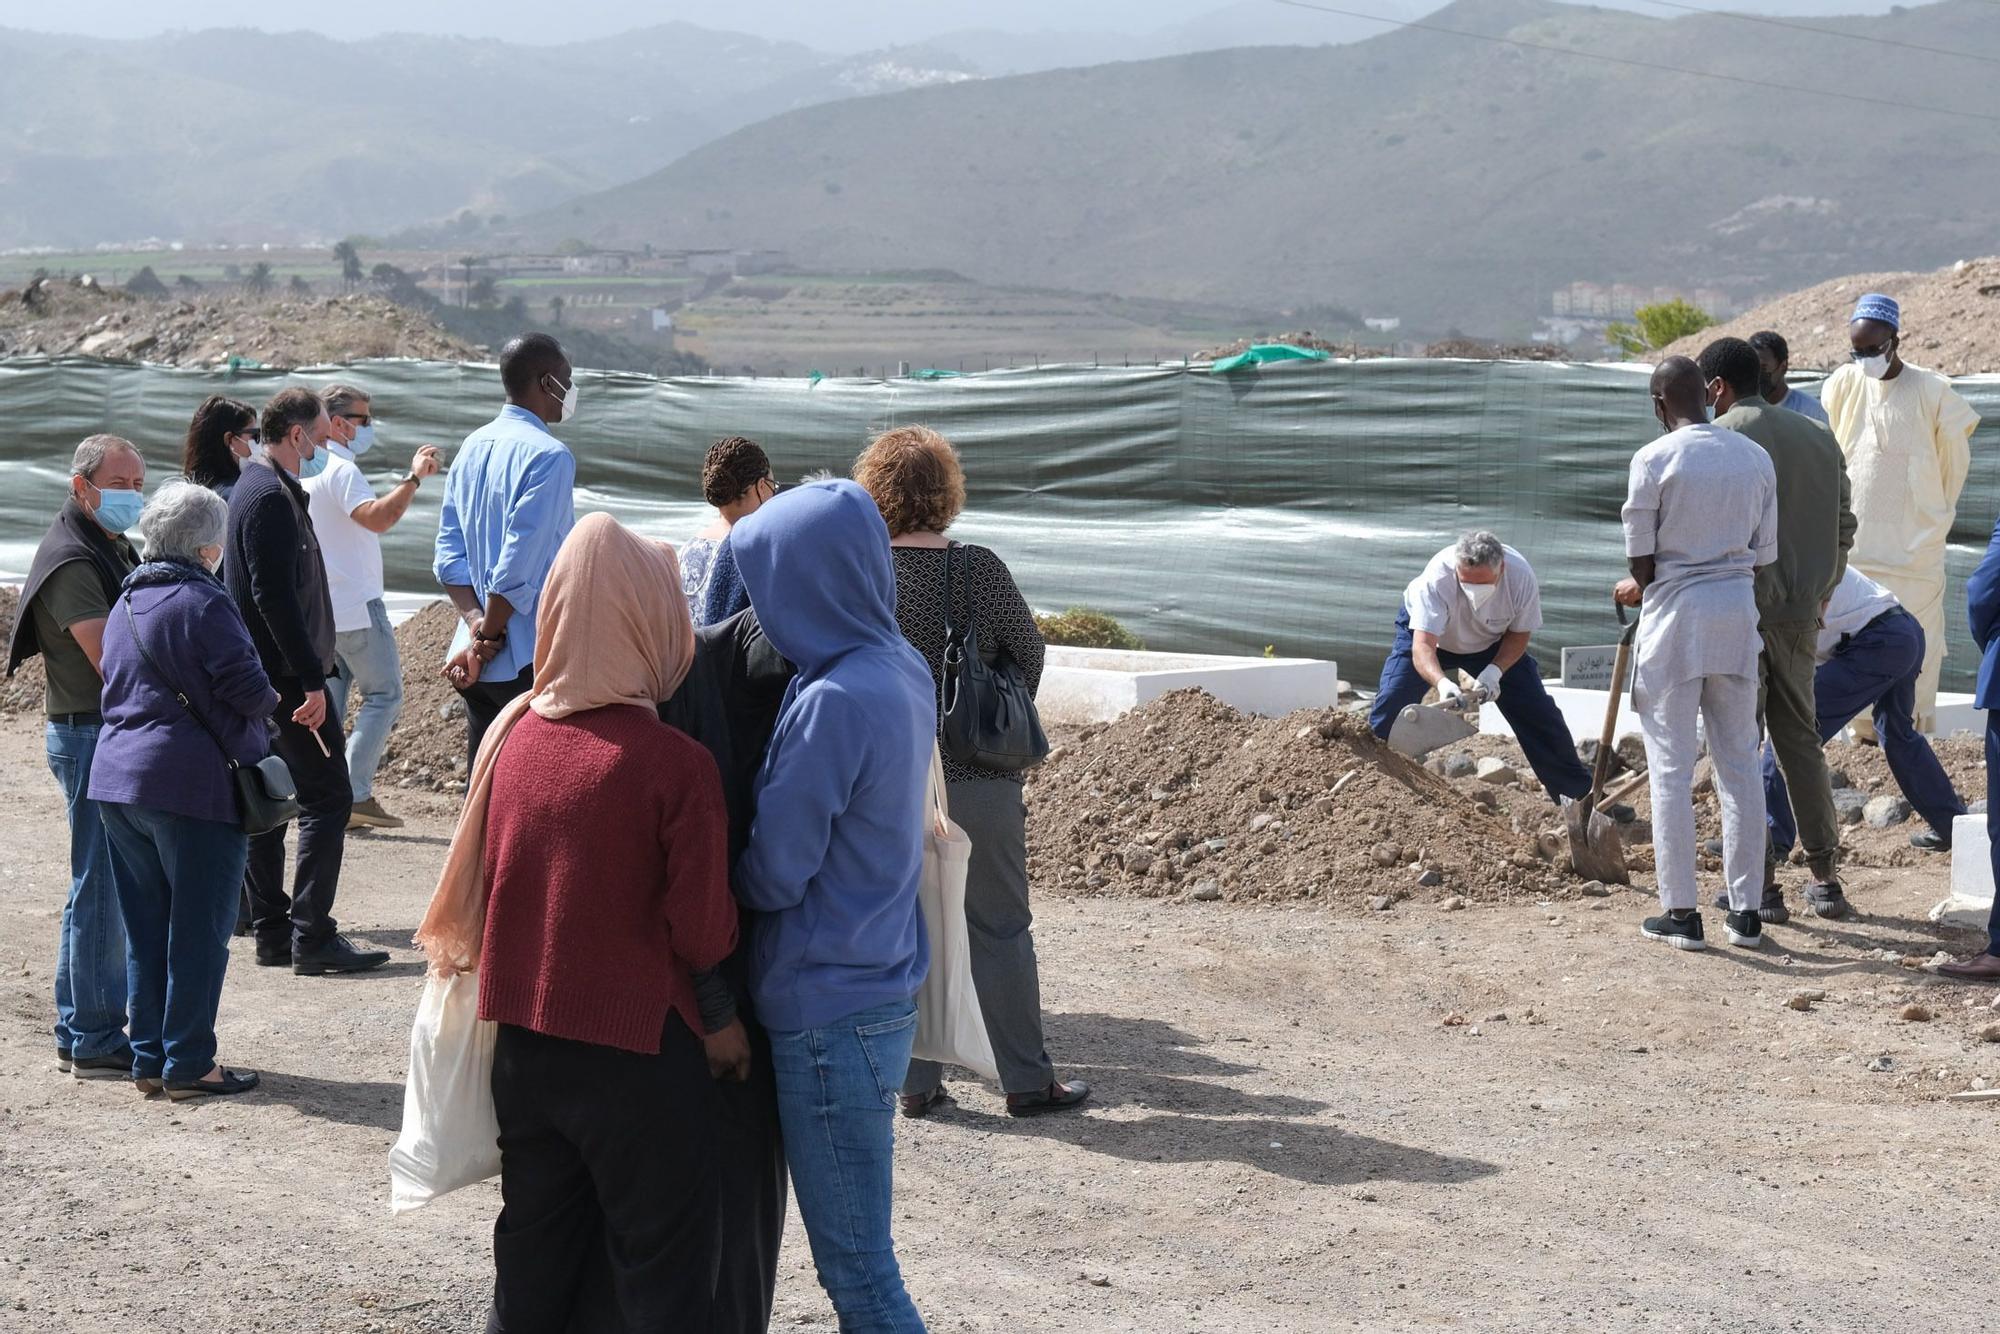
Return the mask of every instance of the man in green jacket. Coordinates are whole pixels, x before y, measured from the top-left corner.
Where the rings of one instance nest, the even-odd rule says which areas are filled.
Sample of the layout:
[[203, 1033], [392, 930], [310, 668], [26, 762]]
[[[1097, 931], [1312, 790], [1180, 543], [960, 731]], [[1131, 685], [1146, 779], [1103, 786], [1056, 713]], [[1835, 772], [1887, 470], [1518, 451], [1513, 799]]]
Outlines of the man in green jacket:
[[[1697, 360], [1716, 409], [1715, 423], [1755, 440], [1770, 454], [1778, 482], [1778, 560], [1757, 570], [1756, 595], [1763, 646], [1760, 663], [1762, 713], [1791, 801], [1812, 881], [1807, 890], [1807, 906], [1820, 917], [1840, 918], [1849, 911], [1836, 871], [1839, 830], [1818, 724], [1814, 686], [1816, 641], [1824, 606], [1843, 576], [1856, 527], [1843, 455], [1830, 429], [1804, 415], [1771, 405], [1759, 392], [1761, 365], [1756, 351], [1744, 340], [1724, 337], [1709, 344]], [[1769, 867], [1759, 915], [1766, 924], [1789, 920], [1774, 864]]]

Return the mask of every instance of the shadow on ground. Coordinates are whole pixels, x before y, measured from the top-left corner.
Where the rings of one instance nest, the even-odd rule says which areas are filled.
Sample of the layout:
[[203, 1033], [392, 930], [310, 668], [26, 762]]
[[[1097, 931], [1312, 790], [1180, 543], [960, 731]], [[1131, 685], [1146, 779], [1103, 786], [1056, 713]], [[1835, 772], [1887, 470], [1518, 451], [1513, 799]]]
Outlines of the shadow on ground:
[[[1248, 1091], [1218, 1081], [1261, 1073], [1261, 1068], [1231, 1057], [1230, 1044], [1211, 1043], [1163, 1021], [1102, 1014], [1049, 1015], [1048, 1046], [1059, 1055], [1059, 1073], [1093, 1083], [1092, 1110], [1024, 1120], [951, 1106], [936, 1114], [940, 1124], [988, 1134], [1030, 1135], [1135, 1162], [1234, 1162], [1313, 1185], [1341, 1185], [1386, 1180], [1447, 1184], [1470, 1181], [1499, 1172], [1499, 1166], [1356, 1134], [1308, 1118], [1329, 1110], [1327, 1103], [1288, 1095]], [[1137, 1119], [1100, 1114], [1126, 1108], [1143, 1108], [1148, 1114]]]

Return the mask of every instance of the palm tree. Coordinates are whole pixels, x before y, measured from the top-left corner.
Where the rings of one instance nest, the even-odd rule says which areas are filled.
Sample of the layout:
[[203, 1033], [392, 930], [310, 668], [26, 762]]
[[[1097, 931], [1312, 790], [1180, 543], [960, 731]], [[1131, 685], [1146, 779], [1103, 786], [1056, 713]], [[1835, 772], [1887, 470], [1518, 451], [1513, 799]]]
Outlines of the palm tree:
[[270, 263], [260, 260], [251, 269], [243, 281], [244, 289], [253, 294], [261, 295], [269, 292], [273, 286], [274, 276]]
[[561, 326], [562, 314], [566, 304], [564, 298], [560, 294], [552, 296], [548, 304], [553, 325]]
[[341, 266], [342, 281], [350, 290], [362, 281], [364, 273], [363, 265], [358, 251], [352, 241], [344, 239], [333, 246], [333, 256]]

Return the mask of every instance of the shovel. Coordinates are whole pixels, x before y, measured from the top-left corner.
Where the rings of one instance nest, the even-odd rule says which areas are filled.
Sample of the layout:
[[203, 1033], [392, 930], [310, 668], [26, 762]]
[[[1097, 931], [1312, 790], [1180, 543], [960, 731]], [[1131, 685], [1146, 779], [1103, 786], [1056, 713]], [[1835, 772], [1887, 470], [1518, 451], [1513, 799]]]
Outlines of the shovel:
[[1469, 739], [1478, 734], [1478, 710], [1490, 697], [1483, 687], [1461, 692], [1456, 698], [1431, 704], [1412, 704], [1400, 710], [1386, 740], [1392, 749], [1414, 760], [1420, 760], [1443, 746]]
[[1618, 642], [1605, 718], [1596, 756], [1591, 791], [1586, 801], [1564, 799], [1563, 813], [1568, 835], [1572, 868], [1581, 877], [1606, 883], [1630, 884], [1623, 844], [1615, 822], [1599, 808], [1606, 803], [1604, 792], [1615, 736], [1616, 722], [1638, 622], [1627, 618], [1624, 606], [1618, 605], [1618, 617], [1625, 627]]

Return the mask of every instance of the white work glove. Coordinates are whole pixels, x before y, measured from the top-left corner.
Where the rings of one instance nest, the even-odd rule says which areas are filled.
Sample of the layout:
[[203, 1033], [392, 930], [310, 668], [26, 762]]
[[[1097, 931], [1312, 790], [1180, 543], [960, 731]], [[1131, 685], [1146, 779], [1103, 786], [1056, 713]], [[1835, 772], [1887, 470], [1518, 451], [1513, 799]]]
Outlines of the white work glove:
[[1500, 698], [1502, 670], [1496, 665], [1490, 664], [1478, 674], [1478, 683], [1487, 691], [1489, 703]]
[[1459, 698], [1462, 692], [1448, 675], [1440, 678], [1436, 685], [1438, 700], [1439, 704], [1447, 704]]

